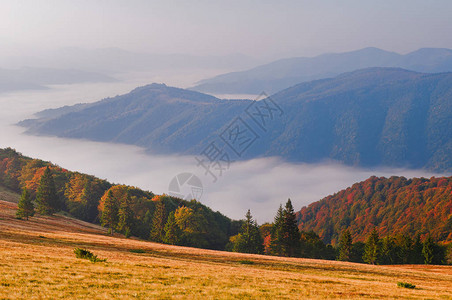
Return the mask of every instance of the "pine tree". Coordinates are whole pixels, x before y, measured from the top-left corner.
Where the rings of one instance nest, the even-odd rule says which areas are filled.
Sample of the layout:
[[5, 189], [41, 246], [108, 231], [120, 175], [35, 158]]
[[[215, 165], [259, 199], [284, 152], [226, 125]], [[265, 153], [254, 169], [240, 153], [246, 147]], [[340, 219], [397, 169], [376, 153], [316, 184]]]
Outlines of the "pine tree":
[[423, 245], [422, 253], [424, 257], [424, 263], [427, 264], [432, 264], [434, 259], [435, 245], [435, 244], [430, 234], [424, 242]]
[[42, 176], [40, 180], [39, 186], [37, 190], [36, 197], [37, 210], [40, 214], [45, 215], [51, 215], [57, 210], [58, 206], [58, 198], [56, 194], [56, 190], [54, 181], [52, 173], [49, 167], [47, 167]]
[[162, 242], [164, 237], [164, 229], [166, 222], [166, 210], [164, 202], [161, 200], [157, 202], [156, 209], [153, 216], [151, 231], [150, 236], [151, 240], [155, 241], [156, 242]]
[[127, 193], [125, 197], [121, 200], [120, 206], [118, 212], [118, 222], [117, 226], [118, 230], [119, 231], [126, 235], [126, 237], [129, 237], [131, 228], [133, 224], [133, 212], [131, 209], [131, 203], [129, 194]]
[[27, 189], [25, 188], [24, 187], [23, 192], [18, 204], [18, 209], [16, 213], [17, 218], [24, 218], [28, 221], [29, 217], [33, 216], [35, 212], [33, 203], [32, 203], [30, 195]]
[[420, 234], [418, 234], [413, 244], [412, 251], [410, 258], [410, 263], [416, 264], [420, 264], [424, 263], [424, 257], [422, 252], [423, 248], [423, 245], [421, 241]]
[[394, 264], [399, 263], [399, 260], [397, 254], [399, 251], [398, 247], [396, 247], [396, 244], [393, 237], [387, 236], [381, 240], [381, 263], [384, 264]]
[[233, 251], [238, 252], [259, 254], [263, 253], [263, 239], [256, 221], [251, 217], [250, 209], [247, 212], [245, 221], [243, 225], [239, 234], [238, 234], [233, 247]]
[[398, 238], [399, 250], [399, 254], [398, 261], [399, 261], [403, 264], [405, 264], [412, 263], [413, 251], [413, 240], [408, 235], [404, 234]]
[[281, 256], [284, 255], [285, 251], [284, 238], [284, 212], [281, 204], [274, 219], [274, 224], [272, 228], [271, 237], [271, 245], [270, 247], [273, 254]]
[[283, 216], [284, 220], [283, 226], [284, 232], [285, 255], [293, 257], [295, 256], [299, 256], [300, 248], [300, 233], [297, 224], [296, 216], [290, 198], [288, 200], [285, 207]]
[[168, 219], [165, 225], [164, 230], [165, 233], [163, 238], [163, 242], [169, 244], [174, 245], [178, 245], [180, 242], [182, 231], [178, 224], [177, 223], [174, 214], [174, 212], [171, 212], [168, 217]]
[[338, 259], [342, 261], [350, 261], [352, 249], [352, 237], [349, 230], [347, 229], [346, 229], [342, 231], [339, 242], [339, 252]]
[[104, 202], [103, 207], [101, 218], [101, 222], [102, 226], [108, 226], [109, 230], [109, 233], [113, 234], [113, 229], [117, 226], [118, 220], [118, 208], [117, 201], [113, 195], [112, 191], [110, 190], [109, 190]]
[[379, 262], [381, 250], [381, 246], [377, 230], [374, 228], [370, 234], [366, 242], [365, 246], [365, 250], [363, 258], [364, 261], [370, 264], [376, 264]]

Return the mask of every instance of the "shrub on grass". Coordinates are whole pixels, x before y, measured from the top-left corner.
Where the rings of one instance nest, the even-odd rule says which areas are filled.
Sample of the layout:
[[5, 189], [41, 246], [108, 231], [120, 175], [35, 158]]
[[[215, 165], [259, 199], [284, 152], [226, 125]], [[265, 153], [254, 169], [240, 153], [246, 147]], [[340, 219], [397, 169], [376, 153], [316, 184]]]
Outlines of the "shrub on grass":
[[255, 263], [252, 261], [246, 260], [242, 260], [238, 262], [240, 263], [238, 264], [244, 264], [251, 265]]
[[87, 259], [94, 263], [97, 262], [104, 262], [107, 260], [105, 259], [101, 259], [88, 250], [79, 248], [75, 248], [74, 251], [76, 258]]
[[415, 285], [409, 283], [403, 282], [398, 282], [397, 285], [399, 287], [407, 288], [412, 289], [416, 288], [415, 287]]
[[146, 251], [142, 249], [130, 249], [129, 251], [133, 253], [146, 253]]

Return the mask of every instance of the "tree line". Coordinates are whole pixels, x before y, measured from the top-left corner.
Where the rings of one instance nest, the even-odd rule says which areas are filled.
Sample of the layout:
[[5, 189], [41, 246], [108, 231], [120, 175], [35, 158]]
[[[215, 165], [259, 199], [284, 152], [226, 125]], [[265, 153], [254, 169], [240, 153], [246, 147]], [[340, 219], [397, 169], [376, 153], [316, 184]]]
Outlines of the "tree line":
[[257, 222], [253, 219], [249, 210], [246, 214], [241, 228], [238, 234], [230, 238], [228, 249], [237, 252], [274, 255], [281, 256], [310, 258], [346, 261], [373, 264], [450, 264], [452, 260], [452, 252], [451, 245], [438, 243], [429, 235], [422, 240], [419, 234], [414, 239], [404, 233], [393, 236], [387, 235], [381, 239], [376, 228], [369, 233], [365, 242], [353, 242], [352, 236], [348, 228], [342, 231], [339, 242], [336, 246], [324, 243], [317, 234], [312, 231], [300, 231], [297, 225], [296, 217], [290, 198], [284, 208], [280, 205], [272, 224], [265, 224], [258, 226]]

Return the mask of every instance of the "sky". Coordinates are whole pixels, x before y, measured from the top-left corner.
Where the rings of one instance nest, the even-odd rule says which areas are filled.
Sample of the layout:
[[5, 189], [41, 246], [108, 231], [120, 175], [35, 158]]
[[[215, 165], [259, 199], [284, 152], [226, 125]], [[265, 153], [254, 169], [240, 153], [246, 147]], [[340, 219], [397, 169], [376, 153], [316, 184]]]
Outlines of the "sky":
[[154, 53], [181, 53], [207, 55], [225, 55], [239, 53], [262, 58], [274, 58], [294, 56], [312, 56], [328, 52], [342, 52], [371, 46], [401, 53], [405, 53], [424, 47], [437, 47], [452, 48], [452, 0], [411, 0], [371, 1], [353, 0], [295, 1], [287, 0], [273, 1], [237, 0], [221, 1], [203, 0], [181, 1], [118, 0], [0, 0], [0, 52], [18, 53], [68, 47], [98, 48], [117, 47], [134, 51]]

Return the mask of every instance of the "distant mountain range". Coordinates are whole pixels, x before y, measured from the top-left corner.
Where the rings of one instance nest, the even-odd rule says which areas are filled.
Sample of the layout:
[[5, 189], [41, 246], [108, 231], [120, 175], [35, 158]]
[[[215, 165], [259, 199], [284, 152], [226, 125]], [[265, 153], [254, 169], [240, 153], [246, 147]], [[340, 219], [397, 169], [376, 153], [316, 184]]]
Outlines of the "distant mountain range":
[[6, 92], [20, 90], [25, 90], [46, 89], [46, 85], [63, 84], [85, 83], [89, 82], [93, 83], [98, 82], [111, 82], [117, 80], [113, 78], [99, 73], [89, 72], [71, 69], [60, 69], [38, 68], [28, 68], [12, 69], [0, 69], [0, 92]]
[[119, 73], [130, 72], [150, 72], [187, 69], [194, 70], [212, 69], [215, 70], [243, 70], [260, 64], [262, 61], [253, 58], [242, 54], [220, 55], [216, 56], [212, 55], [168, 54], [162, 54], [142, 53], [130, 51], [119, 48], [110, 48], [88, 49], [73, 47], [67, 47], [56, 50], [28, 56], [0, 56], [0, 65], [10, 68], [19, 68], [23, 66], [30, 66], [38, 68], [55, 68], [70, 69], [75, 68], [88, 71], [112, 75]]
[[302, 83], [282, 91], [267, 99], [256, 102], [249, 100], [222, 100], [202, 93], [155, 84], [137, 88], [128, 94], [106, 99], [99, 102], [46, 111], [38, 115], [39, 119], [23, 121], [20, 125], [28, 127], [28, 133], [139, 145], [153, 152], [169, 153], [199, 154], [214, 141], [235, 159], [269, 156], [280, 156], [290, 161], [303, 162], [320, 162], [330, 159], [357, 166], [384, 166], [422, 168], [448, 172], [452, 171], [452, 73], [432, 74], [423, 74], [395, 68], [371, 68], [343, 74], [334, 78]]
[[327, 243], [337, 243], [342, 230], [349, 229], [355, 241], [364, 241], [372, 229], [376, 227], [381, 237], [403, 234], [414, 237], [418, 234], [424, 236], [429, 234], [437, 241], [452, 242], [452, 203], [451, 199], [452, 183], [452, 177], [433, 178], [429, 179], [423, 178], [407, 179], [403, 177], [380, 178], [372, 177], [364, 181], [357, 183], [352, 186], [302, 208], [297, 214], [297, 219], [301, 230], [316, 232]]
[[225, 94], [258, 94], [264, 91], [268, 93], [274, 93], [302, 82], [337, 76], [342, 73], [370, 67], [398, 67], [414, 71], [431, 73], [452, 71], [452, 49], [424, 48], [404, 55], [375, 48], [366, 48], [361, 50], [343, 53], [325, 54], [311, 58], [305, 57], [288, 58], [279, 60], [244, 71], [228, 73], [200, 81], [193, 89], [201, 92]]

